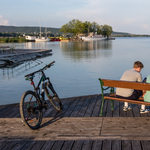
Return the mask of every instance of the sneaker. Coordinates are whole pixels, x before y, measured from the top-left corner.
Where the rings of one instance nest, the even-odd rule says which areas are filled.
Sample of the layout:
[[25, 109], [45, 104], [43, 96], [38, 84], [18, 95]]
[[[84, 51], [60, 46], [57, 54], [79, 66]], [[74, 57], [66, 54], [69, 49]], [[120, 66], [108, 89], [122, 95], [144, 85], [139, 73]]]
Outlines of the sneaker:
[[149, 109], [144, 109], [146, 110], [140, 109], [140, 113], [143, 114], [144, 113], [148, 113], [149, 111]]
[[133, 108], [131, 106], [127, 106], [129, 107], [124, 106], [123, 109], [123, 111], [131, 110]]

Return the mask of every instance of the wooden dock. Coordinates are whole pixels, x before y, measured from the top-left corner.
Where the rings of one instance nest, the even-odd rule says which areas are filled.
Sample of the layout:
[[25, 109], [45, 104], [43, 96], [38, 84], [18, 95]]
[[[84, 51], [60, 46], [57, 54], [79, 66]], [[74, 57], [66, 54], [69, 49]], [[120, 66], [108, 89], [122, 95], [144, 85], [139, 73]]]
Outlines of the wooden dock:
[[111, 111], [110, 101], [106, 101], [104, 105], [103, 117], [99, 117], [101, 102], [101, 95], [90, 95], [88, 96], [84, 96], [68, 98], [61, 99], [63, 106], [63, 111], [57, 112], [49, 102], [49, 108], [43, 116], [43, 121], [40, 129], [36, 130], [31, 130], [25, 127], [22, 122], [20, 117], [19, 108], [19, 104], [1, 105], [0, 108], [0, 150], [17, 150], [24, 150], [47, 150], [45, 149], [54, 150], [112, 150], [116, 149], [121, 150], [150, 150], [150, 113], [146, 114], [140, 114], [140, 105], [133, 105], [133, 109], [127, 112], [123, 112], [123, 103], [115, 101], [114, 104], [115, 111]]
[[0, 53], [0, 67], [5, 67], [10, 66], [8, 67], [13, 66], [11, 67], [17, 66], [25, 62], [25, 61], [29, 61], [38, 59], [40, 57], [44, 57], [50, 55], [52, 55], [52, 50], [50, 49], [12, 49], [14, 50], [3, 52], [4, 53]]

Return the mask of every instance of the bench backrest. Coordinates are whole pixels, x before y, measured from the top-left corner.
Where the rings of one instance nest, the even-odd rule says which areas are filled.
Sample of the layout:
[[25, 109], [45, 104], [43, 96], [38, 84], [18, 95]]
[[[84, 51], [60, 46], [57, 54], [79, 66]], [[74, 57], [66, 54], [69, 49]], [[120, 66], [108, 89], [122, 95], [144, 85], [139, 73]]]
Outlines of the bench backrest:
[[104, 79], [99, 79], [103, 82], [103, 86], [114, 87], [125, 88], [132, 89], [141, 90], [145, 90], [150, 91], [150, 84], [148, 83], [137, 82], [125, 81], [112, 80]]

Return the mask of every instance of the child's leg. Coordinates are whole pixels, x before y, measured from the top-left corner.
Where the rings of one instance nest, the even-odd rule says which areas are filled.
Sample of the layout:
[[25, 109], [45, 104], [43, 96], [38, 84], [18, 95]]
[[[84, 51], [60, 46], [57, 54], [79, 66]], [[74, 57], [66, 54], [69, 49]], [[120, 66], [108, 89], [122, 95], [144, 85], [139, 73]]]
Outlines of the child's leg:
[[128, 107], [128, 102], [124, 102], [124, 106], [127, 107]]
[[141, 109], [144, 110], [145, 110], [145, 105], [141, 105]]

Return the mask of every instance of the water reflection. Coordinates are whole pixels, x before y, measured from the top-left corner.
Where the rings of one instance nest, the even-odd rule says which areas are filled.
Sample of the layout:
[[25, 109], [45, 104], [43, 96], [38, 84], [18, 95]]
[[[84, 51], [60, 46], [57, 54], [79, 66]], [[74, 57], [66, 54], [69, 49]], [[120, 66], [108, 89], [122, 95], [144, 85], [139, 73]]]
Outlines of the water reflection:
[[90, 59], [102, 57], [111, 57], [112, 55], [112, 41], [89, 41], [91, 42], [87, 41], [89, 42], [60, 42], [60, 48], [65, 56], [70, 57], [74, 59], [90, 58]]

